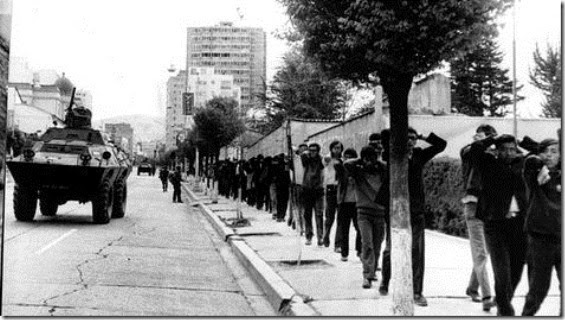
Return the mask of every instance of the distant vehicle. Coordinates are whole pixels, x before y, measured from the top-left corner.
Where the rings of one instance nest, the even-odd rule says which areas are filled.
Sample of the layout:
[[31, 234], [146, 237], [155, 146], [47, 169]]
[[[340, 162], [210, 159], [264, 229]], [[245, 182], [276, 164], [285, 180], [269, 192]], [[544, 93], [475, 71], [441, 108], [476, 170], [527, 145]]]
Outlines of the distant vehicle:
[[36, 141], [25, 145], [21, 155], [7, 161], [7, 165], [15, 181], [13, 206], [16, 219], [20, 221], [32, 221], [35, 215], [38, 199], [41, 213], [46, 216], [55, 216], [59, 206], [69, 201], [77, 201], [81, 203], [92, 202], [92, 215], [94, 224], [107, 224], [111, 218], [122, 218], [125, 214], [127, 202], [127, 179], [133, 169], [128, 155], [113, 145], [105, 142], [100, 131], [91, 128], [91, 111], [83, 107], [72, 108], [75, 90], [73, 87], [71, 102], [66, 114], [64, 128], [51, 127]]
[[142, 173], [148, 173], [149, 176], [153, 175], [152, 174], [152, 166], [148, 163], [143, 163], [139, 165], [137, 171], [137, 175], [139, 175]]

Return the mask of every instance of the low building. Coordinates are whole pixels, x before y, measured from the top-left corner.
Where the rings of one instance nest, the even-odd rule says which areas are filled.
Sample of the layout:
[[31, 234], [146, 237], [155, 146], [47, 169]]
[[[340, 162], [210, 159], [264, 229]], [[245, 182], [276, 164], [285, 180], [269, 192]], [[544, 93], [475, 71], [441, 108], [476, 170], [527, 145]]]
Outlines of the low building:
[[114, 143], [114, 144], [123, 149], [128, 153], [132, 154], [134, 149], [134, 143], [133, 141], [134, 131], [129, 123], [121, 122], [123, 123], [104, 123], [104, 132], [106, 132]]

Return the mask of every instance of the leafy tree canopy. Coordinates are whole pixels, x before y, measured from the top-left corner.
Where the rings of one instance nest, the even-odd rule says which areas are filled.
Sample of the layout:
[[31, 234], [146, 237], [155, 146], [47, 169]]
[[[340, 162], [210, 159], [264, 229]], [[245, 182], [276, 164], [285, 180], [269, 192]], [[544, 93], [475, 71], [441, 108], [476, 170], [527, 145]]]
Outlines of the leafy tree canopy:
[[239, 117], [237, 111], [237, 102], [233, 98], [219, 97], [215, 97], [206, 103], [206, 107], [195, 112], [194, 118], [195, 126], [194, 131], [195, 141], [200, 151], [204, 154], [217, 154], [221, 147], [228, 145], [232, 140], [245, 131], [245, 127], [243, 122]]
[[496, 34], [496, 28], [492, 18], [510, 5], [511, 0], [461, 0], [432, 1], [427, 0], [395, 1], [351, 0], [278, 0], [287, 7], [287, 12], [296, 28], [304, 37], [304, 44], [307, 54], [318, 59], [325, 70], [340, 78], [362, 81], [369, 81], [369, 75], [377, 71], [382, 80], [384, 76], [401, 72], [412, 76], [425, 73], [439, 66], [440, 63], [469, 50], [482, 38]]
[[331, 78], [322, 71], [318, 63], [312, 59], [305, 56], [300, 46], [296, 44], [283, 58], [283, 66], [276, 72], [271, 86], [262, 99], [267, 106], [265, 110], [269, 125], [267, 130], [280, 126], [284, 120], [286, 116], [309, 119], [335, 119], [341, 112], [345, 103], [346, 91], [346, 86], [343, 81]]

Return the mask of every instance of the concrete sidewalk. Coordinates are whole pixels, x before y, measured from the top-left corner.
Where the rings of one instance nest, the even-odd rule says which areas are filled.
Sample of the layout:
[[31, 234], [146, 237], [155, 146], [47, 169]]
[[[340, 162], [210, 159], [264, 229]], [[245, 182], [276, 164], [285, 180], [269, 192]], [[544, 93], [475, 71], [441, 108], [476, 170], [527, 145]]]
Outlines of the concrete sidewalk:
[[[350, 234], [350, 248], [349, 261], [343, 262], [340, 255], [333, 250], [333, 233], [330, 247], [319, 247], [314, 243], [310, 246], [304, 246], [304, 237], [298, 237], [296, 231], [287, 226], [286, 222], [275, 222], [267, 212], [241, 204], [243, 216], [250, 222], [250, 226], [234, 228], [226, 227], [236, 216], [236, 203], [219, 195], [217, 203], [212, 203], [211, 198], [204, 190], [194, 190], [192, 184], [184, 184], [184, 189], [192, 200], [208, 218], [223, 238], [231, 244], [233, 249], [269, 296], [271, 304], [284, 315], [311, 316], [392, 316], [392, 291], [394, 285], [391, 281], [389, 295], [381, 296], [378, 291], [381, 275], [378, 271], [378, 280], [371, 289], [362, 289], [362, 265], [354, 250], [354, 228]], [[428, 307], [414, 306], [414, 316], [496, 316], [496, 308], [484, 313], [481, 303], [473, 303], [465, 293], [471, 270], [470, 246], [467, 240], [426, 230], [426, 266], [424, 280], [424, 295], [428, 300]], [[558, 281], [554, 274], [550, 292], [537, 315], [544, 316], [559, 316], [560, 296]], [[517, 316], [521, 313], [528, 287], [526, 269], [513, 301]], [[303, 262], [300, 266], [295, 266], [299, 253]], [[492, 269], [488, 266], [493, 290]], [[334, 222], [332, 234], [337, 226]]]

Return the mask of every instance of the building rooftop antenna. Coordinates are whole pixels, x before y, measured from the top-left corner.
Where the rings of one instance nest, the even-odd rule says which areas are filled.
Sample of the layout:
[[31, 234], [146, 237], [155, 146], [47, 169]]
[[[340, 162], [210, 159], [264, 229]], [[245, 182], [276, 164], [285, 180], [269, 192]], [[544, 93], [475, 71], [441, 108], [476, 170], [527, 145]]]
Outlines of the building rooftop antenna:
[[242, 12], [241, 13], [241, 8], [238, 6], [236, 9], [238, 15], [241, 23], [242, 19], [243, 21], [244, 16]]

